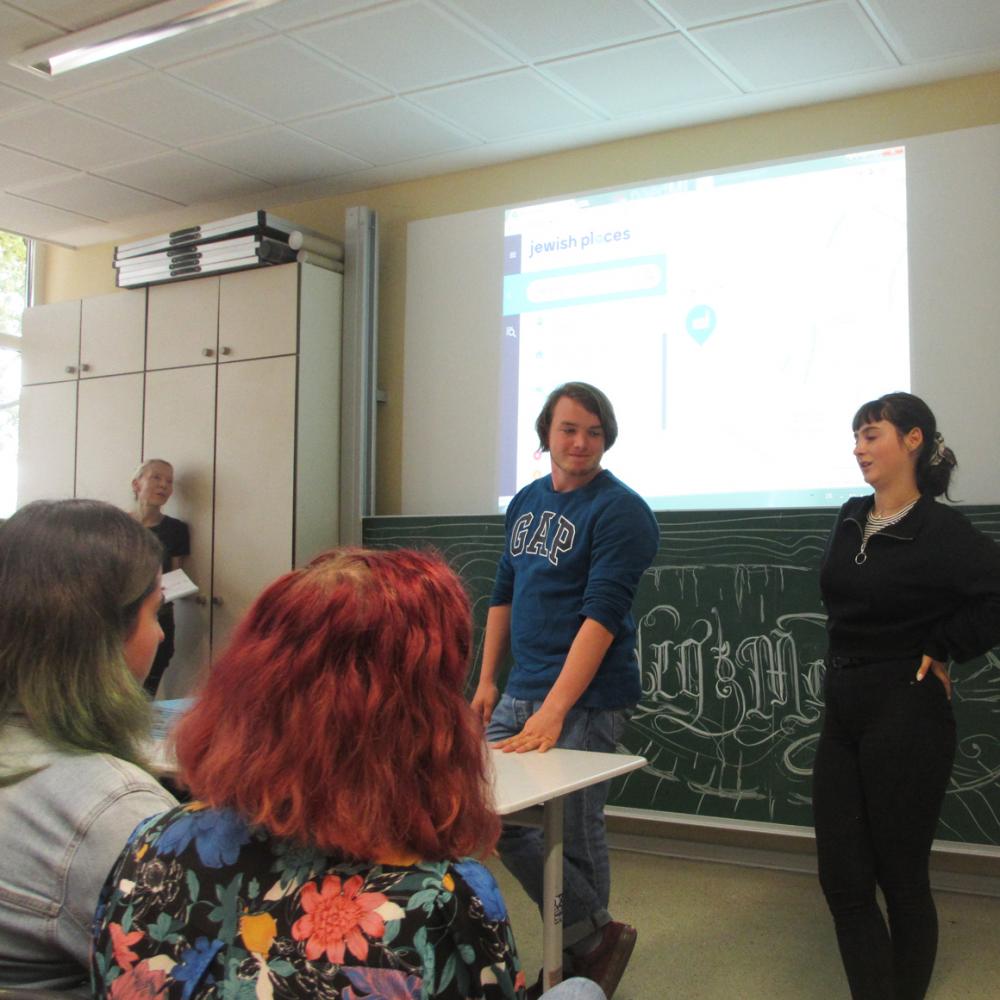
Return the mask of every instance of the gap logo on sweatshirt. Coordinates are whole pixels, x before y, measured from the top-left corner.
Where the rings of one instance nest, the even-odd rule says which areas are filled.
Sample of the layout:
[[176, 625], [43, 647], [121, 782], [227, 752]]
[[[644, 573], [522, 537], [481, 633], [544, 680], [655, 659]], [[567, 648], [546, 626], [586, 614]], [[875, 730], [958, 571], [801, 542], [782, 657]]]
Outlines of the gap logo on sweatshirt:
[[514, 524], [511, 534], [510, 548], [511, 556], [530, 555], [544, 556], [554, 566], [558, 565], [560, 554], [572, 549], [576, 530], [575, 525], [565, 517], [552, 511], [545, 510], [541, 513], [536, 526], [532, 529], [534, 514], [530, 512], [522, 515]]

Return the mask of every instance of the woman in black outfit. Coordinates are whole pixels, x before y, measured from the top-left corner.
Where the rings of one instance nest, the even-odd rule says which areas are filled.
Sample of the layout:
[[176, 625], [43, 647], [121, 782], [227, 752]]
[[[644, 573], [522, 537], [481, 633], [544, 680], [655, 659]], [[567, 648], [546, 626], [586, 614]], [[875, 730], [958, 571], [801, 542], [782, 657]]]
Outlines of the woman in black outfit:
[[[970, 660], [1000, 642], [1000, 548], [953, 508], [935, 501], [946, 492], [956, 459], [937, 432], [933, 414], [923, 401], [908, 393], [892, 393], [862, 406], [854, 417], [855, 457], [875, 496], [855, 497], [842, 506], [822, 561], [820, 583], [828, 615], [829, 648], [825, 685], [826, 710], [814, 770], [814, 816], [821, 884], [834, 919], [842, 959], [854, 1000], [917, 1000], [924, 997], [933, 968], [937, 943], [937, 917], [927, 878], [930, 850], [954, 757], [956, 741], [948, 663]], [[888, 927], [876, 900], [876, 884], [883, 890]]]
[[[149, 459], [141, 465], [132, 480], [132, 488], [135, 504], [132, 516], [156, 535], [163, 548], [162, 573], [181, 568], [183, 558], [190, 554], [190, 538], [187, 523], [162, 513], [162, 508], [169, 500], [173, 491], [173, 466], [163, 459]], [[144, 688], [151, 697], [155, 696], [161, 679], [173, 655], [175, 626], [172, 604], [163, 604], [159, 614], [159, 622], [165, 636], [158, 649], [152, 666], [143, 684]]]

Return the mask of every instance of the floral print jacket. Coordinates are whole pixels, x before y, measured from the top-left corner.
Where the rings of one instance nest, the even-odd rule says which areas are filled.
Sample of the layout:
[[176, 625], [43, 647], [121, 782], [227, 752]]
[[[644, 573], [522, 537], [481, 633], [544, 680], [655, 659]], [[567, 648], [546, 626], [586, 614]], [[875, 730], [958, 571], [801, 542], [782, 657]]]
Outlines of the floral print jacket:
[[420, 998], [523, 1000], [525, 980], [518, 961], [505, 905], [492, 874], [475, 860], [389, 864], [359, 863], [274, 837], [245, 823], [236, 814], [191, 803], [147, 820], [137, 828], [105, 883], [95, 920], [91, 971], [94, 996], [122, 1000], [159, 996], [187, 1000], [290, 1000], [299, 996], [327, 1000], [416, 1000]]

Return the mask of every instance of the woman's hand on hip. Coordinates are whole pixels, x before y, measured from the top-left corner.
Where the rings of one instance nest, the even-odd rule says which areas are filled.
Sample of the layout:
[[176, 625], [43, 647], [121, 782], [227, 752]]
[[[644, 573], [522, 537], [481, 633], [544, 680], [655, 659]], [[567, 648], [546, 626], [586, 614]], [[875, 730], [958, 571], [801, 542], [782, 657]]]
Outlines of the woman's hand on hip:
[[952, 698], [952, 682], [945, 662], [939, 661], [934, 659], [929, 655], [925, 654], [918, 669], [916, 676], [917, 681], [923, 681], [928, 672], [932, 672], [942, 684], [949, 700]]

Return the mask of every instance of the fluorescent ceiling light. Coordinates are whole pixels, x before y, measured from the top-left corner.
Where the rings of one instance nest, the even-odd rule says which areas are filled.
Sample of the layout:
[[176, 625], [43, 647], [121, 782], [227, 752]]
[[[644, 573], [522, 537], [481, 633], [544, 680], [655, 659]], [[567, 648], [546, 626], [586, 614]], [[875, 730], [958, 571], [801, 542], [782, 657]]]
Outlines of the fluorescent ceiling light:
[[167, 0], [29, 49], [9, 60], [12, 65], [44, 77], [51, 77], [129, 52], [134, 50], [234, 16], [268, 7], [281, 0], [271, 0]]

